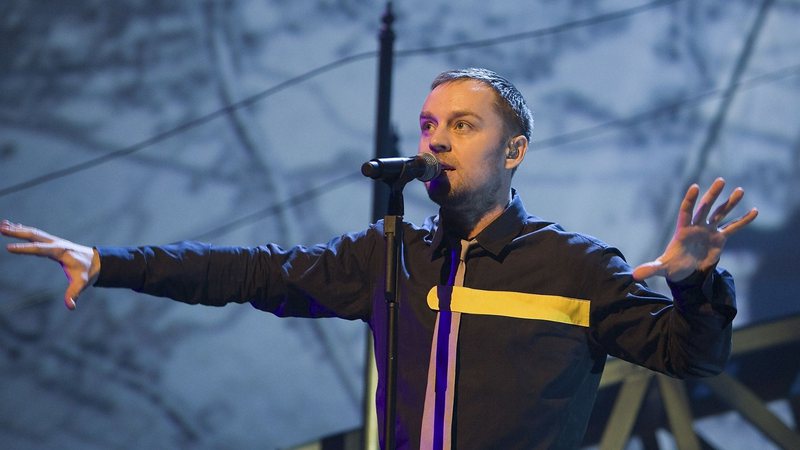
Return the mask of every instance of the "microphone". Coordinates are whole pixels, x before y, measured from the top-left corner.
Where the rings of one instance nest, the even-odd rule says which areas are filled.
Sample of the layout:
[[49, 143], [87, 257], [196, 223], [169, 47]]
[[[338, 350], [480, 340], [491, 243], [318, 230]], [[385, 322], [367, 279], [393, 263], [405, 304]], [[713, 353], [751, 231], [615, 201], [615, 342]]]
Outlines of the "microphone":
[[441, 172], [440, 164], [437, 158], [429, 153], [423, 153], [413, 157], [402, 157], [376, 158], [364, 163], [361, 168], [362, 175], [378, 180], [393, 180], [401, 178], [411, 179], [416, 178], [422, 181], [429, 181], [438, 176]]

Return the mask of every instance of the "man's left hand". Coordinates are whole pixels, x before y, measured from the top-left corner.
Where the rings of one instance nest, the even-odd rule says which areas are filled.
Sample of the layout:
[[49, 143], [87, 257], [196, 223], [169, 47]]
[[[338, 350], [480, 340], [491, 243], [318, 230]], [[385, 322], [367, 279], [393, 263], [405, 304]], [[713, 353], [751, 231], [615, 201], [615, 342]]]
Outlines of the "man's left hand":
[[743, 198], [744, 190], [738, 187], [733, 191], [727, 201], [720, 205], [709, 215], [711, 209], [725, 186], [725, 181], [718, 177], [701, 199], [696, 211], [695, 207], [699, 194], [699, 187], [696, 183], [689, 188], [680, 206], [675, 232], [664, 253], [655, 260], [641, 265], [634, 269], [633, 276], [638, 282], [653, 276], [662, 276], [673, 282], [683, 280], [696, 271], [708, 271], [716, 265], [726, 241], [730, 236], [750, 223], [757, 217], [758, 211], [754, 208], [741, 217], [724, 224], [721, 223]]

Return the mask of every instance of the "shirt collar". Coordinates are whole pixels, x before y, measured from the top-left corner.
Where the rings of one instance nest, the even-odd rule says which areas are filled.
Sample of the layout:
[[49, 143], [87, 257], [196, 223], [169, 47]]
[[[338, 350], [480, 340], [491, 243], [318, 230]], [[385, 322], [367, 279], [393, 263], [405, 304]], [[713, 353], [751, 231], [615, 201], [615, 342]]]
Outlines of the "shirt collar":
[[[499, 255], [502, 251], [521, 231], [528, 215], [517, 192], [512, 189], [512, 200], [503, 212], [474, 238], [480, 246], [495, 256]], [[432, 234], [431, 247], [431, 259], [441, 256], [444, 250], [449, 247], [448, 240], [458, 242], [460, 239], [446, 239], [447, 232], [446, 225], [442, 223], [441, 214], [431, 219]]]

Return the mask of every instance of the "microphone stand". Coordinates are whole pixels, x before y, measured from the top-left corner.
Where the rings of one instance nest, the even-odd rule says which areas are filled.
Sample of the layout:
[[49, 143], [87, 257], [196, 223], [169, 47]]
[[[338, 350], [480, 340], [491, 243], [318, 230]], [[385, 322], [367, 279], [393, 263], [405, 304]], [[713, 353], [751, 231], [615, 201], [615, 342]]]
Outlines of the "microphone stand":
[[397, 362], [398, 318], [398, 310], [400, 294], [398, 284], [401, 257], [403, 252], [403, 241], [402, 224], [404, 211], [403, 188], [414, 177], [401, 173], [394, 179], [384, 181], [389, 185], [390, 193], [387, 213], [384, 219], [385, 253], [386, 257], [385, 268], [385, 283], [384, 296], [387, 303], [386, 367], [384, 437], [386, 450], [395, 450], [395, 433]]
[[404, 210], [403, 189], [408, 182], [416, 178], [422, 181], [430, 180], [439, 175], [441, 169], [437, 158], [428, 152], [413, 158], [399, 158], [375, 159], [362, 164], [362, 174], [373, 179], [380, 179], [388, 185], [389, 191], [387, 210], [383, 223], [385, 243], [385, 277], [384, 296], [387, 306], [385, 378], [385, 393], [384, 449], [395, 450], [395, 424], [397, 367], [398, 313], [400, 295], [398, 284], [401, 258], [403, 253], [403, 230], [402, 226]]
[[[395, 179], [384, 179], [390, 190], [387, 206], [385, 188], [379, 183], [375, 184], [373, 198], [373, 220], [377, 220], [381, 211], [386, 211], [384, 218], [384, 232], [386, 247], [386, 282], [384, 296], [387, 303], [386, 381], [385, 390], [385, 407], [383, 429], [385, 449], [395, 450], [396, 383], [397, 375], [397, 312], [399, 295], [397, 284], [400, 256], [402, 252], [402, 223], [404, 211], [402, 189], [412, 179], [400, 173]], [[396, 155], [396, 142], [393, 142], [390, 124], [390, 105], [394, 42], [395, 34], [392, 27], [394, 20], [391, 0], [388, 0], [382, 20], [382, 27], [380, 33], [380, 42], [375, 152], [377, 158]], [[371, 449], [374, 442], [370, 442], [369, 427], [365, 427], [363, 445], [364, 449]], [[393, 148], [395, 153], [391, 154]]]

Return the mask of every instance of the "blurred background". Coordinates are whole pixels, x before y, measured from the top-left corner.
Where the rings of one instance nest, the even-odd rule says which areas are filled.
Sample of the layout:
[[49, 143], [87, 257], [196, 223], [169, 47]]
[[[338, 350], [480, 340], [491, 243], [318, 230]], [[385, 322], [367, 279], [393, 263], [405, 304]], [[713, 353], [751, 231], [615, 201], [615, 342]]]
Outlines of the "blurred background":
[[[385, 2], [361, 0], [185, 0], [47, 1], [5, 0], [0, 7], [0, 217], [32, 225], [87, 245], [140, 245], [197, 239], [222, 245], [313, 244], [369, 225], [373, 183], [360, 175], [360, 164], [373, 157], [378, 37]], [[418, 136], [417, 116], [431, 80], [444, 69], [487, 66], [509, 78], [526, 96], [536, 119], [533, 145], [514, 182], [529, 212], [617, 245], [633, 265], [657, 257], [671, 233], [680, 197], [692, 181], [707, 186], [717, 175], [747, 190], [737, 215], [757, 205], [760, 218], [732, 240], [721, 264], [736, 276], [739, 306], [736, 328], [799, 314], [800, 188], [800, 4], [797, 0], [569, 1], [396, 0], [392, 117], [400, 154], [414, 155]], [[339, 320], [278, 319], [242, 304], [220, 308], [194, 307], [117, 290], [87, 291], [74, 313], [62, 307], [64, 276], [56, 264], [1, 252], [0, 257], [0, 447], [9, 449], [286, 448], [361, 426], [366, 331], [364, 324]], [[757, 431], [729, 413], [706, 422], [703, 438], [719, 448], [770, 448]], [[437, 211], [419, 182], [406, 187], [406, 220], [417, 223]], [[796, 425], [786, 400], [769, 405], [791, 428]]]

